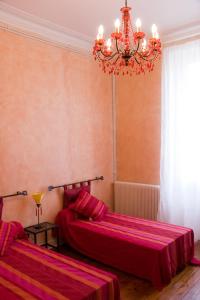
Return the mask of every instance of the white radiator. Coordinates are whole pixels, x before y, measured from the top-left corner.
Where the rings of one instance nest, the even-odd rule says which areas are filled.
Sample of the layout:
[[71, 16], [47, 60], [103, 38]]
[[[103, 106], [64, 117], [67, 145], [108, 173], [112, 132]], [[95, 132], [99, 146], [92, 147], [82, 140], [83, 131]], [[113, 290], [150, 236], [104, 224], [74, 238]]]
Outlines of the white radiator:
[[115, 212], [148, 219], [156, 220], [157, 218], [158, 209], [160, 196], [160, 187], [156, 185], [150, 185], [117, 181], [114, 185], [115, 199], [114, 204], [114, 208]]

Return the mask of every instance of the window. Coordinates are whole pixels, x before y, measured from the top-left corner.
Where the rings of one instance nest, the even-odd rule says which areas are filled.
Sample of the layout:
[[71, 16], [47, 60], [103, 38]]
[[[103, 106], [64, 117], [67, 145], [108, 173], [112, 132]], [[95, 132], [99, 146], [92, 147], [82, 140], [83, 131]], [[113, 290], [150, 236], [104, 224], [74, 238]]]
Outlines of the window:
[[162, 84], [162, 109], [161, 164], [161, 195], [160, 218], [168, 222], [193, 228], [196, 239], [200, 239], [200, 39], [180, 45], [166, 48], [165, 47], [163, 55]]

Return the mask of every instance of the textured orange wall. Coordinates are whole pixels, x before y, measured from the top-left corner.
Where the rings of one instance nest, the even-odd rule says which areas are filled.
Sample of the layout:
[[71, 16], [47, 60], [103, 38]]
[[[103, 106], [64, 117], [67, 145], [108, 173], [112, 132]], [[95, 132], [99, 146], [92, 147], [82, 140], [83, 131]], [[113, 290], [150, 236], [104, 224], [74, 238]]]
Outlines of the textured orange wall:
[[[14, 192], [18, 190], [27, 189], [29, 193], [39, 191], [46, 191], [48, 185], [55, 185], [93, 177], [99, 175], [105, 175], [105, 181], [93, 183], [93, 191], [95, 195], [103, 199], [110, 204], [112, 200], [112, 90], [111, 78], [104, 75], [90, 57], [73, 53], [64, 49], [43, 43], [39, 41], [20, 36], [0, 29], [0, 159], [0, 195]], [[19, 220], [25, 225], [36, 223], [35, 207], [30, 197], [17, 197], [5, 200], [3, 220]], [[53, 220], [62, 205], [61, 195], [62, 189], [46, 194], [43, 204], [43, 213], [42, 220]]]
[[117, 180], [153, 184], [159, 184], [159, 179], [160, 145], [160, 118], [161, 85], [161, 66], [160, 62], [152, 73], [147, 73], [144, 77], [143, 75], [130, 77], [120, 77], [116, 79], [116, 113], [117, 135], [116, 147], [117, 159]]

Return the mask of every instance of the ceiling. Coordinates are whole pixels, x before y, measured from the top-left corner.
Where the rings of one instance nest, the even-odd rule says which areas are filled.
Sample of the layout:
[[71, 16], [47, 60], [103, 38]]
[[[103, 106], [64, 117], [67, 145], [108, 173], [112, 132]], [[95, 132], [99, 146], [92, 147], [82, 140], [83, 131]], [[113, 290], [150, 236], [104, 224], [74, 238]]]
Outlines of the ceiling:
[[[124, 0], [58, 0], [5, 0], [0, 0], [0, 2], [11, 6], [39, 18], [46, 20], [70, 31], [72, 35], [85, 37], [84, 38], [89, 41], [95, 37], [99, 24], [103, 24], [105, 28], [107, 35], [112, 31], [114, 22], [115, 19], [120, 16], [120, 7], [124, 6]], [[133, 23], [138, 16], [142, 19], [143, 28], [147, 33], [150, 32], [151, 25], [155, 23], [158, 27], [161, 37], [172, 32], [193, 26], [200, 25], [200, 0], [132, 0], [128, 0], [128, 5], [132, 7]]]

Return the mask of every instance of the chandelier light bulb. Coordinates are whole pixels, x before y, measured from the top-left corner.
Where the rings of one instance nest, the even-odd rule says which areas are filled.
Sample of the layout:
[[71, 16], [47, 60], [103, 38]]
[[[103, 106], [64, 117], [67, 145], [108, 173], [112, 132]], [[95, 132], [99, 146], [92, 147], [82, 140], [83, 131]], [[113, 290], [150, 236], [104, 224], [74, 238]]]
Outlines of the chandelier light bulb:
[[100, 40], [100, 36], [98, 32], [97, 36], [96, 40], [97, 39], [98, 42]]
[[107, 49], [108, 51], [112, 51], [111, 50], [112, 43], [110, 38], [109, 38], [106, 43]]
[[142, 51], [146, 51], [147, 43], [146, 39], [144, 39], [142, 45]]
[[157, 31], [155, 34], [155, 37], [158, 41], [159, 37], [159, 33]]
[[152, 26], [152, 37], [155, 38], [156, 38], [157, 28], [157, 27], [154, 23]]
[[104, 29], [103, 25], [100, 25], [98, 29], [98, 33], [99, 39], [103, 39]]
[[116, 33], [119, 33], [120, 31], [120, 20], [118, 19], [115, 20], [115, 25]]
[[137, 32], [140, 32], [141, 30], [141, 26], [142, 24], [140, 19], [138, 18], [136, 21], [136, 26]]

